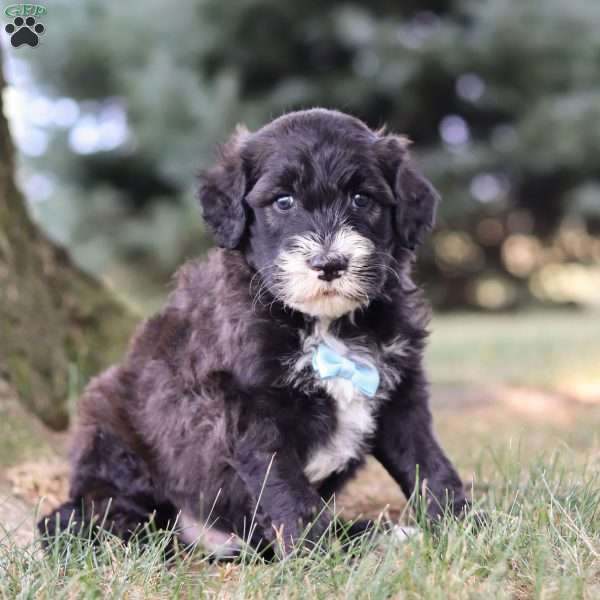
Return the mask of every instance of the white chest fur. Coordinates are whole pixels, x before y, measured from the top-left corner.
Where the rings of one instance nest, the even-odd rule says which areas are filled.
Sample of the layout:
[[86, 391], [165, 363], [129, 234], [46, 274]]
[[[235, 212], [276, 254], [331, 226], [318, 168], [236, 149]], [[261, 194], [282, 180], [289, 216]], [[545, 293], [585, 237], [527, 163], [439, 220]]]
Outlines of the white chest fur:
[[337, 426], [334, 434], [327, 444], [316, 449], [311, 455], [304, 469], [304, 473], [311, 482], [318, 482], [323, 480], [329, 475], [342, 469], [350, 460], [358, 458], [362, 455], [365, 442], [375, 429], [375, 411], [378, 401], [367, 397], [355, 390], [352, 394], [352, 398], [348, 401], [347, 383], [352, 387], [352, 382], [333, 380], [327, 382], [326, 389], [336, 402]]
[[312, 380], [311, 383], [326, 390], [335, 403], [337, 425], [333, 436], [324, 444], [314, 449], [304, 468], [304, 473], [311, 482], [320, 482], [328, 476], [344, 468], [350, 460], [359, 458], [363, 453], [365, 443], [375, 429], [375, 415], [381, 400], [378, 396], [370, 398], [358, 391], [350, 380], [340, 378], [322, 379], [315, 373], [313, 376], [311, 364], [313, 352], [319, 343], [324, 343], [340, 354], [378, 367], [375, 357], [364, 345], [348, 345], [329, 333], [327, 322], [319, 322], [311, 335], [304, 338], [301, 355], [292, 363], [292, 383], [299, 383], [295, 376], [308, 371]]

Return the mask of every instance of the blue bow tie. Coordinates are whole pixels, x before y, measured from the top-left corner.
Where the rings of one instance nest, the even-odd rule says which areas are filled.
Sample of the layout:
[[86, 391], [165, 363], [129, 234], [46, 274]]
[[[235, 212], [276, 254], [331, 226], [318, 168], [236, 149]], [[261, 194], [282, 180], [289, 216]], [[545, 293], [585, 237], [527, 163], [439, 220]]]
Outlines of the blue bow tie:
[[357, 389], [368, 397], [374, 397], [379, 385], [380, 377], [377, 369], [367, 364], [355, 362], [339, 354], [321, 342], [313, 354], [312, 365], [315, 371], [319, 374], [322, 379], [326, 379], [338, 377], [346, 379], [352, 382]]

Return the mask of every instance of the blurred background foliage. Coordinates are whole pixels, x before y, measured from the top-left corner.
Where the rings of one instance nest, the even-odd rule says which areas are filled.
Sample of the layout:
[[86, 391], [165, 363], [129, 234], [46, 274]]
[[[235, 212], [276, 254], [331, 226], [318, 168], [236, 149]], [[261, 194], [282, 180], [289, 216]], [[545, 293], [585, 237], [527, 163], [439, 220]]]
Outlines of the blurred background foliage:
[[438, 308], [475, 307], [497, 311], [534, 303], [570, 305], [600, 305], [600, 3], [593, 0], [426, 0], [351, 2], [345, 1], [203, 0], [173, 4], [158, 0], [124, 2], [55, 0], [48, 6], [44, 44], [38, 48], [8, 53], [6, 107], [21, 156], [18, 176], [35, 216], [52, 237], [67, 245], [80, 264], [110, 281], [121, 293], [149, 307], [165, 293], [171, 274], [182, 260], [206, 251], [211, 242], [203, 230], [194, 198], [194, 172], [211, 161], [214, 144], [223, 141], [238, 121], [255, 128], [285, 111], [319, 105], [351, 112], [375, 127], [385, 125], [412, 138], [419, 163], [444, 196], [436, 233], [420, 259], [419, 272]]

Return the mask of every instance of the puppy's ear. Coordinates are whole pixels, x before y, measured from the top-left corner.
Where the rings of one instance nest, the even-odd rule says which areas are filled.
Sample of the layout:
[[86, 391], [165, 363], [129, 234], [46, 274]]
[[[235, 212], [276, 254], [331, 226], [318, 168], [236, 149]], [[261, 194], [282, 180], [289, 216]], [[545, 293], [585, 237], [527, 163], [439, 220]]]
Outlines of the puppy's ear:
[[421, 244], [427, 233], [434, 227], [436, 211], [440, 196], [430, 183], [422, 176], [411, 162], [408, 151], [409, 140], [403, 136], [387, 135], [382, 137], [377, 141], [378, 151], [384, 172], [388, 178], [396, 200], [395, 217], [395, 226], [401, 246], [413, 251]]
[[246, 226], [246, 210], [243, 200], [246, 190], [246, 178], [241, 153], [242, 146], [249, 134], [248, 130], [242, 126], [238, 126], [229, 140], [218, 148], [216, 164], [200, 174], [201, 185], [198, 193], [204, 220], [209, 226], [218, 245], [224, 248], [233, 249], [240, 245]]

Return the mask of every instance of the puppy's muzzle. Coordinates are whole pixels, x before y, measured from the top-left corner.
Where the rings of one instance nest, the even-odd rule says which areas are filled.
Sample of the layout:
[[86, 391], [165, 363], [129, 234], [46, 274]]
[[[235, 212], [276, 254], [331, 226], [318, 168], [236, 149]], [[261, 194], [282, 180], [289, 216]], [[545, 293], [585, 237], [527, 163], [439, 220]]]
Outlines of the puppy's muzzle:
[[325, 281], [332, 281], [341, 277], [348, 267], [348, 259], [342, 255], [333, 255], [319, 254], [309, 259], [308, 263], [311, 269], [317, 271], [319, 279]]

